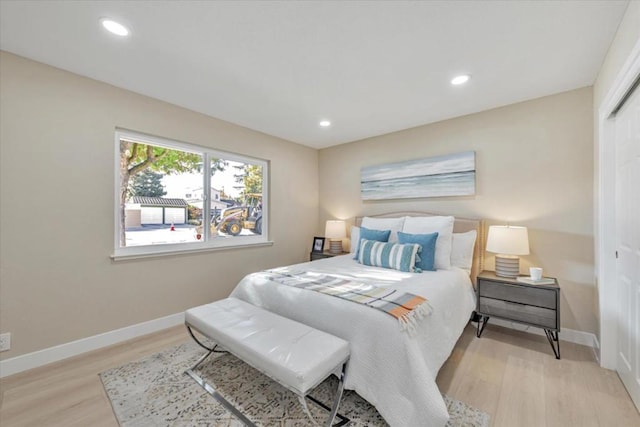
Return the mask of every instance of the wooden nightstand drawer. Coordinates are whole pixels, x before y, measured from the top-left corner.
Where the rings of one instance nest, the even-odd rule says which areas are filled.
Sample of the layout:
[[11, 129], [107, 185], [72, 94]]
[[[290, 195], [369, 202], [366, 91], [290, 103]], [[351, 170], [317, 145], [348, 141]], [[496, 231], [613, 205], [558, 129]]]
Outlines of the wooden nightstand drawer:
[[495, 316], [520, 322], [527, 323], [538, 326], [557, 329], [556, 318], [556, 311], [554, 310], [529, 305], [525, 305], [507, 301], [494, 299], [490, 298], [480, 297], [479, 306], [482, 313], [491, 316]]
[[482, 271], [477, 278], [477, 306], [476, 310], [478, 323], [476, 335], [479, 339], [491, 316], [532, 326], [543, 328], [552, 348], [556, 358], [560, 360], [560, 345], [559, 341], [560, 325], [560, 288], [556, 279], [547, 280], [545, 284], [530, 284], [516, 278], [506, 278], [489, 271]]
[[512, 285], [479, 279], [479, 289], [480, 297], [486, 297], [503, 300], [552, 309], [556, 309], [557, 304], [556, 297], [557, 293], [553, 290], [538, 288]]

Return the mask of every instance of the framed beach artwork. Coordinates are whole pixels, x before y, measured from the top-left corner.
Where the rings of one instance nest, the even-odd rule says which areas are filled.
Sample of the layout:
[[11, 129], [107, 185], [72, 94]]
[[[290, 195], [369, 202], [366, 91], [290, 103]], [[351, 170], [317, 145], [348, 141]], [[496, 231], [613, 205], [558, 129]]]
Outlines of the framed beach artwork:
[[363, 200], [373, 200], [394, 199], [475, 195], [475, 151], [468, 151], [459, 153], [387, 164], [363, 167], [361, 171], [361, 196]]

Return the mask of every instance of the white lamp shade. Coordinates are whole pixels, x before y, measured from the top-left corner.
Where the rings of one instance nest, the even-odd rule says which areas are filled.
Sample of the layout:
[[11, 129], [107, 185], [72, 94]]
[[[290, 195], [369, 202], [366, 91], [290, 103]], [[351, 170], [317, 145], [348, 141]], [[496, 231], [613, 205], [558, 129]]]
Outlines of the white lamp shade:
[[346, 230], [345, 221], [339, 220], [330, 220], [326, 222], [325, 233], [325, 237], [329, 239], [341, 239], [346, 238]]
[[529, 255], [529, 245], [527, 227], [507, 226], [490, 226], [489, 229], [486, 247], [487, 251], [499, 254], [510, 255]]

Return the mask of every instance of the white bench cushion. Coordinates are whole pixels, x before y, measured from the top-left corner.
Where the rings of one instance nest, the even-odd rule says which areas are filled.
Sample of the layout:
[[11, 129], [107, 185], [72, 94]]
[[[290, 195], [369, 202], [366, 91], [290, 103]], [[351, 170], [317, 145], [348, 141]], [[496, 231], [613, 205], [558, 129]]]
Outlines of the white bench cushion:
[[186, 323], [213, 340], [247, 363], [301, 395], [306, 395], [308, 391], [327, 377], [349, 357], [349, 345], [346, 341], [298, 322], [283, 317], [235, 298], [229, 298], [186, 310], [185, 317]]

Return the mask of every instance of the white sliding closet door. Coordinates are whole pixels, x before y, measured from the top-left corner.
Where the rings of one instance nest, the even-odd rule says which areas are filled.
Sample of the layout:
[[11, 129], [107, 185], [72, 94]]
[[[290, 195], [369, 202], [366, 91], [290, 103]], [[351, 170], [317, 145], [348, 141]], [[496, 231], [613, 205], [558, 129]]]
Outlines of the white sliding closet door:
[[629, 392], [637, 407], [640, 408], [640, 88], [636, 88], [635, 92], [627, 100], [615, 117], [616, 173], [616, 203], [617, 287], [619, 298], [617, 369], [619, 375]]

